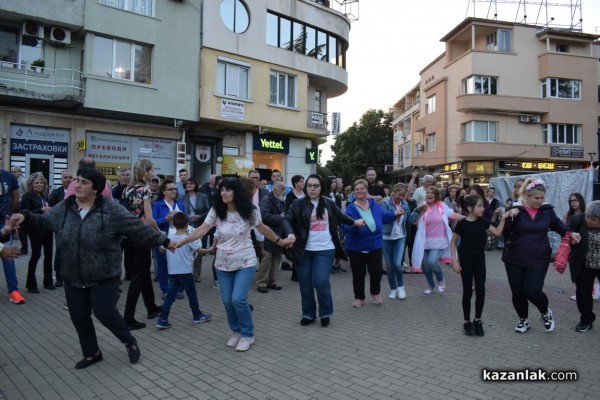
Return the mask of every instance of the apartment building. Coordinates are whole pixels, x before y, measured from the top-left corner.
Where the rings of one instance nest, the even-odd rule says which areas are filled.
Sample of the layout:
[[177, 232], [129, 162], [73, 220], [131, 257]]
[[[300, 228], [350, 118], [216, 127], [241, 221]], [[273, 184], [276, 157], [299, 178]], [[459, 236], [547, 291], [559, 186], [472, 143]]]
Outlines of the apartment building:
[[156, 173], [176, 177], [178, 168], [186, 167], [202, 183], [211, 174], [246, 174], [249, 169], [258, 167], [266, 178], [275, 167], [283, 172], [287, 182], [296, 173], [306, 175], [316, 170], [318, 144], [325, 142], [327, 134], [327, 99], [345, 93], [348, 80], [345, 61], [350, 25], [349, 17], [331, 8], [329, 1], [298, 0], [292, 2], [280, 0], [48, 0], [43, 2], [0, 0], [0, 127], [3, 136], [0, 162], [4, 169], [19, 165], [27, 174], [42, 170], [53, 186], [60, 185], [60, 173], [84, 156], [94, 157], [109, 179], [115, 180], [118, 168], [133, 165], [138, 158], [149, 158], [154, 162]]
[[[292, 176], [298, 174], [305, 176], [316, 171], [318, 151], [317, 146], [325, 142], [328, 133], [327, 118], [327, 99], [343, 94], [347, 89], [346, 53], [351, 22], [345, 15], [331, 8], [328, 1], [300, 0], [293, 1], [273, 0], [238, 1], [208, 1], [203, 3], [203, 12], [200, 95], [200, 123], [190, 133], [191, 145], [197, 151], [217, 160], [223, 174], [246, 175], [249, 169], [255, 168], [268, 180], [272, 169], [279, 169], [288, 185]], [[201, 174], [204, 166], [197, 164], [193, 174]]]
[[[397, 177], [401, 176], [408, 177], [412, 172], [412, 156], [413, 152], [412, 139], [413, 128], [420, 115], [420, 82], [413, 86], [404, 96], [393, 105], [394, 118], [392, 122], [393, 136], [394, 145], [393, 148], [393, 164], [386, 166], [386, 173]], [[422, 150], [419, 145], [418, 150]]]
[[[440, 185], [452, 182], [464, 185], [476, 183], [487, 185], [489, 177], [584, 168], [590, 165], [590, 153], [598, 153], [599, 99], [598, 35], [522, 24], [474, 18], [467, 18], [441, 39], [446, 45], [446, 51], [421, 70], [419, 116], [412, 126], [412, 165], [423, 167], [435, 175]], [[401, 175], [407, 175], [410, 171], [401, 171], [399, 163], [393, 168]]]
[[21, 166], [27, 174], [41, 170], [49, 179], [51, 186], [60, 184], [60, 173], [86, 155], [94, 157], [109, 179], [115, 179], [118, 168], [132, 165], [140, 157], [154, 161], [156, 172], [166, 175], [176, 175], [176, 152], [182, 133], [173, 120], [191, 124], [199, 120], [199, 89], [201, 0], [172, 1], [82, 0], [13, 1], [1, 0], [0, 5], [0, 128], [2, 132], [2, 167]]

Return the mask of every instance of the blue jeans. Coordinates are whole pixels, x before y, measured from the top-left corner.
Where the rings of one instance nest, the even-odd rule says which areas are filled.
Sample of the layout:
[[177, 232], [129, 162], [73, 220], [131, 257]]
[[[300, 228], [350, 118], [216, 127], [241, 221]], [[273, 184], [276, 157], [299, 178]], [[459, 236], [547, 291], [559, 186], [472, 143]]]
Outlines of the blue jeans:
[[403, 267], [402, 263], [405, 249], [406, 237], [392, 240], [383, 240], [383, 254], [387, 269], [387, 276], [389, 285], [391, 290], [395, 290], [399, 287], [404, 286], [403, 281]]
[[256, 272], [256, 266], [253, 266], [233, 271], [227, 271], [217, 270], [217, 276], [220, 287], [220, 291], [225, 308], [230, 329], [234, 332], [238, 333], [243, 337], [254, 337], [254, 328], [252, 316], [248, 301], [248, 292], [251, 284]]
[[300, 290], [302, 306], [302, 317], [307, 319], [316, 320], [316, 312], [315, 291], [316, 291], [319, 307], [319, 317], [322, 318], [330, 317], [333, 313], [333, 303], [329, 278], [335, 255], [335, 250], [314, 251], [305, 251], [301, 261], [297, 269], [297, 274]]
[[438, 282], [443, 282], [444, 279], [441, 266], [438, 261], [443, 249], [424, 249], [423, 268], [423, 272], [428, 284], [431, 289], [435, 289], [435, 284], [433, 278], [434, 273]]
[[[16, 271], [16, 267], [15, 263], [13, 259], [8, 260], [2, 259], [3, 268], [7, 286], [8, 291], [9, 295], [12, 291], [18, 290], [18, 283]], [[8, 241], [3, 244], [5, 245], [12, 245], [12, 236]], [[3, 220], [0, 228], [4, 225]]]
[[174, 274], [168, 276], [168, 287], [165, 300], [161, 308], [160, 318], [168, 320], [168, 318], [171, 307], [176, 298], [178, 292], [182, 286], [187, 295], [192, 313], [194, 317], [200, 316], [201, 312], [199, 307], [199, 303], [197, 297], [196, 287], [193, 274], [189, 273], [190, 274]]

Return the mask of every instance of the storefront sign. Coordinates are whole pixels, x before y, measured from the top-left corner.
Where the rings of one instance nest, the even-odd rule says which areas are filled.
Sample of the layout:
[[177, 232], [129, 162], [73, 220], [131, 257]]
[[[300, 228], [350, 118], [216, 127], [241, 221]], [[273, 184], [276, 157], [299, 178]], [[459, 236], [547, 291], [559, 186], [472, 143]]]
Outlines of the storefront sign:
[[18, 154], [51, 154], [55, 156], [66, 157], [68, 156], [68, 152], [69, 144], [67, 143], [52, 142], [36, 140], [27, 140], [11, 139], [11, 154], [17, 155]]
[[253, 161], [245, 158], [225, 155], [223, 158], [222, 171], [222, 175], [229, 175], [248, 176], [249, 171], [254, 170], [254, 165]]
[[242, 102], [234, 101], [226, 99], [221, 99], [221, 117], [224, 118], [236, 120], [240, 120], [240, 121], [245, 119], [245, 104]]
[[280, 137], [268, 135], [261, 135], [255, 134], [253, 138], [253, 151], [275, 152], [289, 154], [289, 138], [285, 137]]
[[69, 130], [65, 129], [60, 129], [48, 127], [28, 126], [29, 125], [10, 124], [10, 135], [11, 139], [19, 139], [43, 141], [60, 142], [69, 142]]
[[239, 148], [237, 147], [229, 147], [223, 146], [222, 149], [223, 156], [224, 155], [239, 156]]
[[584, 156], [583, 152], [584, 148], [583, 147], [561, 146], [551, 146], [551, 152], [550, 157], [569, 158], [583, 158]]
[[447, 164], [442, 167], [442, 171], [445, 172], [455, 172], [459, 171], [462, 167], [462, 165], [460, 162], [456, 162], [458, 163]]
[[314, 164], [318, 163], [319, 153], [319, 152], [318, 148], [309, 148], [311, 149], [306, 149], [305, 163], [309, 164]]
[[136, 161], [139, 159], [147, 159], [152, 161], [156, 175], [161, 174], [167, 176], [175, 176], [176, 152], [176, 147], [177, 141], [157, 138], [135, 137], [132, 140], [132, 159]]
[[494, 166], [494, 161], [476, 161], [470, 162], [466, 162], [466, 168], [468, 176], [481, 175], [492, 175], [495, 173]]
[[508, 162], [504, 162], [500, 161], [500, 168], [510, 170], [546, 170], [565, 169], [569, 169], [570, 166], [563, 164], [556, 164], [552, 162], [543, 161], [535, 162], [537, 161]]

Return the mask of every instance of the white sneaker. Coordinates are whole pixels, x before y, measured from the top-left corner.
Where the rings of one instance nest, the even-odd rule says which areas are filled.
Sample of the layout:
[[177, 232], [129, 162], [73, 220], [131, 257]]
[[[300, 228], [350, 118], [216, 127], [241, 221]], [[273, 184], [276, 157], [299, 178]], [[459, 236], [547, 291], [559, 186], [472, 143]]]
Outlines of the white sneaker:
[[232, 347], [236, 347], [236, 346], [240, 340], [241, 337], [239, 333], [235, 332], [229, 339], [227, 342], [227, 346]]
[[578, 300], [576, 298], [576, 295], [572, 295], [571, 297], [570, 295], [570, 300], [574, 301]]
[[244, 351], [248, 350], [254, 341], [254, 337], [241, 337], [235, 349], [237, 351]]
[[519, 322], [515, 328], [515, 332], [520, 333], [525, 333], [530, 329], [530, 325], [528, 320], [526, 319], [520, 319], [520, 321]]
[[439, 293], [443, 293], [445, 290], [445, 282], [439, 283], [438, 281], [438, 285], [437, 290]]
[[546, 332], [550, 332], [554, 331], [555, 326], [555, 322], [554, 322], [552, 310], [548, 308], [547, 313], [541, 316], [541, 321], [543, 322]]
[[433, 290], [429, 288], [425, 289], [423, 293], [427, 295], [429, 295], [433, 293]]
[[395, 290], [390, 290], [390, 292], [388, 298], [391, 299], [396, 299], [398, 296], [398, 289], [393, 289]]
[[405, 289], [403, 286], [397, 288], [397, 298], [401, 300], [402, 300], [406, 298], [406, 294]]

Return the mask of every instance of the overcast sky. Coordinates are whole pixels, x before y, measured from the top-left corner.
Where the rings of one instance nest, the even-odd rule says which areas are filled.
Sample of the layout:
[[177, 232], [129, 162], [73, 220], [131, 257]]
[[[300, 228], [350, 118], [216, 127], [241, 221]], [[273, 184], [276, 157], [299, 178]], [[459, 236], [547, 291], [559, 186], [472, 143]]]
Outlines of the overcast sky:
[[[476, 1], [474, 14], [473, 0], [360, 0], [350, 10], [359, 17], [358, 21], [352, 22], [350, 34], [350, 47], [347, 54], [347, 68], [349, 76], [349, 89], [344, 95], [328, 100], [328, 112], [341, 112], [341, 132], [345, 130], [358, 120], [370, 108], [387, 110], [420, 80], [419, 72], [446, 49], [440, 39], [467, 17], [486, 18], [490, 2]], [[582, 24], [584, 33], [600, 33], [600, 0], [579, 0], [583, 20]], [[518, 11], [519, 4], [505, 4], [497, 2], [498, 19], [513, 22], [522, 22], [523, 8]], [[571, 24], [570, 7], [548, 7], [548, 17], [555, 17], [555, 22], [565, 25]], [[546, 20], [546, 10], [528, 0], [526, 8], [528, 17], [527, 22], [533, 24], [539, 13], [539, 23], [543, 24]], [[335, 140], [330, 136], [328, 145], [320, 146], [323, 150], [322, 159], [323, 164], [333, 156], [328, 146]], [[548, 3], [560, 3], [569, 4], [571, 0], [548, 0]], [[579, 9], [573, 9], [577, 16], [575, 20], [579, 20]], [[494, 12], [492, 7], [490, 19]]]

